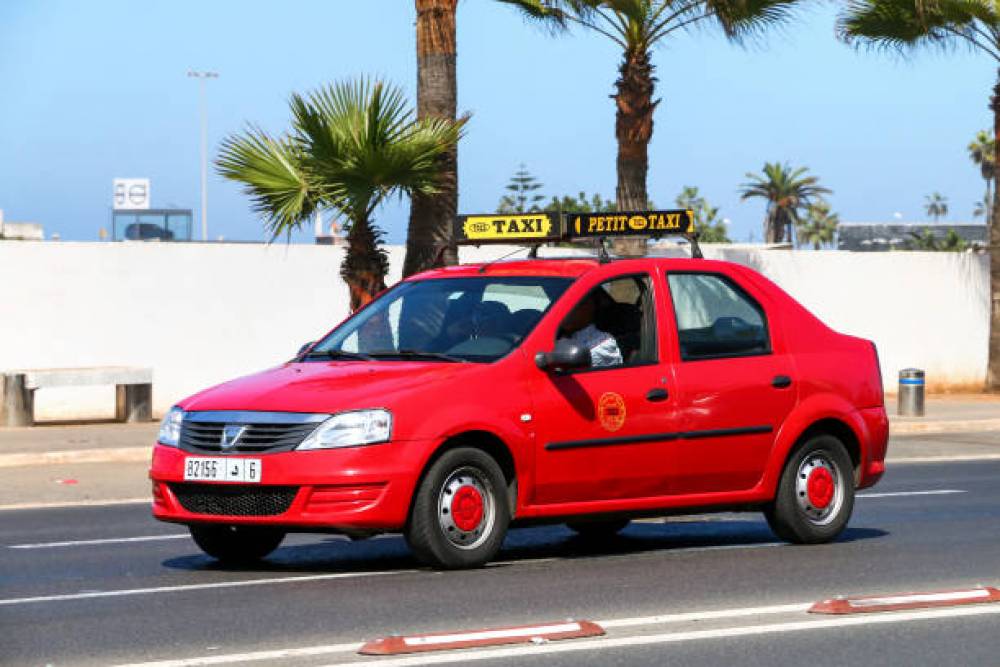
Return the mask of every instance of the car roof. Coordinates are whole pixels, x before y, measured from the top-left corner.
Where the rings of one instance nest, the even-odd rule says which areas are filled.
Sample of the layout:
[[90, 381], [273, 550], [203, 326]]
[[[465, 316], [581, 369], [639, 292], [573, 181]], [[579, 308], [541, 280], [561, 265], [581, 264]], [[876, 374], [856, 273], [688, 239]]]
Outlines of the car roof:
[[407, 280], [422, 280], [442, 278], [473, 277], [482, 275], [499, 276], [545, 276], [577, 278], [601, 266], [627, 264], [630, 269], [650, 268], [657, 266], [666, 270], [683, 271], [706, 271], [718, 270], [723, 266], [730, 267], [733, 263], [702, 259], [659, 257], [613, 258], [608, 262], [601, 262], [597, 257], [571, 257], [501, 260], [492, 262], [463, 264], [434, 269], [412, 276]]

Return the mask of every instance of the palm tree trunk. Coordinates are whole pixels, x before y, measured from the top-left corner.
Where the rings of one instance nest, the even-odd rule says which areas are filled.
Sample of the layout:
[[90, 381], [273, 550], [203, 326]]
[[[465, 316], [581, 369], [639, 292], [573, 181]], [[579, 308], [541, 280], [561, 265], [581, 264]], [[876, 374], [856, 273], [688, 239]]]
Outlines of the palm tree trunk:
[[388, 261], [384, 250], [379, 247], [379, 235], [366, 218], [360, 218], [353, 221], [347, 235], [347, 253], [341, 268], [341, 275], [349, 287], [350, 295], [350, 307], [352, 312], [356, 311], [372, 300], [374, 296], [386, 288], [385, 280], [388, 270]]
[[[417, 40], [417, 118], [436, 117], [455, 120], [457, 104], [456, 59], [456, 0], [415, 0], [417, 16], [416, 28]], [[441, 158], [442, 180], [439, 193], [432, 195], [414, 195], [412, 199], [403, 272], [404, 277], [437, 266], [457, 263], [457, 254], [451, 238], [452, 225], [457, 212], [457, 147]]]
[[648, 163], [648, 147], [653, 131], [653, 115], [659, 101], [653, 99], [655, 80], [648, 50], [627, 50], [620, 68], [620, 76], [616, 83], [616, 136], [618, 144], [617, 165], [617, 209], [621, 211], [642, 210], [648, 207], [647, 183]]
[[989, 231], [991, 226], [993, 214], [992, 207], [992, 202], [993, 198], [992, 191], [993, 180], [991, 178], [986, 180], [986, 195], [985, 199], [986, 209], [984, 212], [985, 216], [985, 221], [987, 229], [987, 240], [989, 237]]
[[783, 209], [779, 206], [773, 205], [769, 207], [767, 216], [765, 220], [765, 243], [770, 244], [782, 243], [784, 237], [784, 230], [787, 223]]
[[[1000, 224], [990, 224], [988, 230], [988, 249], [990, 265], [990, 299], [991, 307], [988, 360], [986, 388], [991, 391], [1000, 391]], [[994, 138], [1000, 137], [1000, 70], [998, 70], [998, 81], [994, 88], [990, 106], [994, 116]], [[991, 223], [1000, 219], [1000, 183], [994, 189], [992, 207]], [[995, 180], [1000, 176], [1000, 169], [996, 169], [994, 175]]]

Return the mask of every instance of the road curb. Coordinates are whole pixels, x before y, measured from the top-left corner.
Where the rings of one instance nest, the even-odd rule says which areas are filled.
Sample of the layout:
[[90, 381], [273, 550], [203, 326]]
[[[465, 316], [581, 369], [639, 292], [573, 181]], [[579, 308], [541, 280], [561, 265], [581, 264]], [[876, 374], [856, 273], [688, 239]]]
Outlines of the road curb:
[[24, 466], [52, 465], [86, 463], [143, 462], [151, 461], [152, 448], [148, 446], [137, 447], [105, 448], [78, 450], [0, 454], [0, 468]]
[[1000, 430], [1000, 418], [996, 419], [984, 419], [957, 421], [947, 421], [943, 420], [919, 422], [913, 421], [890, 421], [890, 435], [924, 434], [943, 433], [960, 433], [965, 432], [969, 433]]

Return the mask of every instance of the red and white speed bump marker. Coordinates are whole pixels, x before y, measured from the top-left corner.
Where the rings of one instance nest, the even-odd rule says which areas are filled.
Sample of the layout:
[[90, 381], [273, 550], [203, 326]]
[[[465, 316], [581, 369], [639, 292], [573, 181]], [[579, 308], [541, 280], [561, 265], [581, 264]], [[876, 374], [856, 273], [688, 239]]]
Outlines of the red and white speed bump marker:
[[590, 621], [568, 620], [564, 622], [536, 625], [418, 635], [385, 637], [366, 643], [358, 652], [365, 655], [389, 655], [442, 650], [472, 648], [519, 643], [533, 643], [600, 636], [606, 633], [600, 625]]
[[993, 587], [981, 586], [971, 589], [924, 593], [909, 593], [884, 596], [872, 596], [829, 599], [818, 602], [809, 609], [809, 613], [828, 614], [850, 614], [909, 610], [922, 608], [954, 606], [981, 603], [1000, 602], [1000, 590]]

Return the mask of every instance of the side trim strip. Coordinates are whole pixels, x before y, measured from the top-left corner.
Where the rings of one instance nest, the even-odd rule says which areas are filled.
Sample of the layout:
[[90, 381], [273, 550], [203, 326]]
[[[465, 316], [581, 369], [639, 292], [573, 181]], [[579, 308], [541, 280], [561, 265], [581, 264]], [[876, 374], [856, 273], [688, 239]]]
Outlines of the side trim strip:
[[769, 433], [773, 431], [772, 427], [768, 425], [682, 432], [672, 432], [634, 436], [570, 441], [552, 442], [545, 445], [546, 451], [552, 451], [645, 443], [650, 442], [660, 442], [676, 440], [687, 440]]

